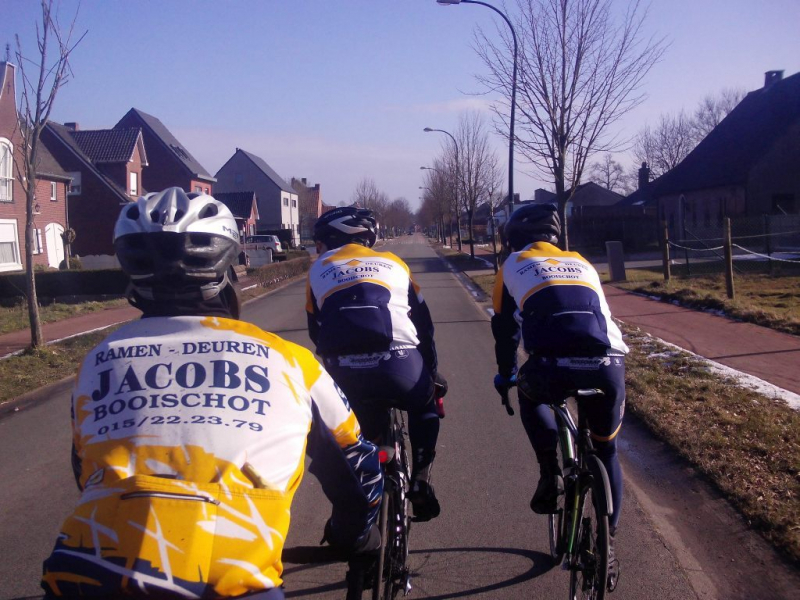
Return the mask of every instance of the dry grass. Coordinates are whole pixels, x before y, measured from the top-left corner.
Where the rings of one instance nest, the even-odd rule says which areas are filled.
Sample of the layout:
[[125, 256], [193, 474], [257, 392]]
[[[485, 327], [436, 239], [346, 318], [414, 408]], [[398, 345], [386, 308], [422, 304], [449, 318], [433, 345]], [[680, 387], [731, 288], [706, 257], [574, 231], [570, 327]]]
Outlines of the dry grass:
[[[89, 313], [100, 311], [109, 308], [114, 308], [127, 305], [127, 301], [123, 299], [85, 302], [74, 304], [54, 303], [40, 307], [40, 317], [43, 324]], [[23, 302], [11, 307], [0, 306], [0, 335], [11, 332], [29, 328], [29, 319], [27, 305]]]
[[800, 414], [783, 403], [738, 386], [735, 381], [710, 373], [705, 363], [694, 356], [667, 348], [637, 329], [624, 328], [631, 351], [627, 360], [627, 393], [629, 409], [643, 420], [652, 431], [705, 474], [740, 511], [751, 525], [800, 564]]
[[0, 361], [0, 404], [8, 401], [30, 391], [47, 385], [74, 374], [86, 354], [106, 336], [119, 326], [114, 326], [101, 331], [73, 338], [35, 350], [27, 350], [21, 354]]

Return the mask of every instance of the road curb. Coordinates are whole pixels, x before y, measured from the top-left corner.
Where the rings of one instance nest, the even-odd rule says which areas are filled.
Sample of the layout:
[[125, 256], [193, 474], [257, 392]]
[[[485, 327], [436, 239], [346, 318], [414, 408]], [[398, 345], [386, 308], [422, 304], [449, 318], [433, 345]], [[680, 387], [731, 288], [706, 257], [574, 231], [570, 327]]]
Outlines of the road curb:
[[58, 394], [71, 389], [74, 381], [75, 375], [73, 374], [55, 382], [25, 393], [17, 397], [0, 404], [0, 420], [11, 414], [14, 414], [24, 409], [38, 404], [53, 395]]

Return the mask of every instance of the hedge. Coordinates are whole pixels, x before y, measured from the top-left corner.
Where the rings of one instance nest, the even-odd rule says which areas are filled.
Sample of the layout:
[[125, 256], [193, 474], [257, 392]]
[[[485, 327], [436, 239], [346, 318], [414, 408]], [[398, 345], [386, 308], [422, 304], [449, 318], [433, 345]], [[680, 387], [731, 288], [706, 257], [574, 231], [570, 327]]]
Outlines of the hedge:
[[[43, 271], [35, 273], [37, 297], [41, 300], [49, 298], [72, 296], [123, 296], [129, 281], [128, 276], [119, 269], [101, 269], [97, 270]], [[26, 296], [27, 288], [25, 272], [10, 274], [0, 275], [0, 299], [12, 299]]]
[[303, 257], [285, 261], [272, 263], [255, 269], [251, 274], [258, 282], [261, 287], [267, 287], [304, 273], [309, 270], [311, 263], [311, 258], [307, 255]]

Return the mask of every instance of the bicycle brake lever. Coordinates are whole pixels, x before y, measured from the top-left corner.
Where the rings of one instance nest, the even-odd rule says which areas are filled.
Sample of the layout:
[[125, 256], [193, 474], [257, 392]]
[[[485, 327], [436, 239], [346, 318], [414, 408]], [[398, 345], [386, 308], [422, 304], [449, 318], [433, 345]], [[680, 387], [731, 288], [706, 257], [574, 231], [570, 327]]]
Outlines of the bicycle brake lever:
[[512, 416], [516, 413], [510, 403], [508, 391], [506, 387], [501, 393], [501, 399], [506, 411], [509, 416]]

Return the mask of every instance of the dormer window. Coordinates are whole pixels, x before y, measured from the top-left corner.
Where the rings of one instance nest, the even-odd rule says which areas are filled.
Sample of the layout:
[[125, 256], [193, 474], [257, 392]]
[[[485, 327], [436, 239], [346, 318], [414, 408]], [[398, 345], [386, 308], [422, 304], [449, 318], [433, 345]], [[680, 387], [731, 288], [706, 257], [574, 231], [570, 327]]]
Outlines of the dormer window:
[[130, 192], [129, 192], [131, 196], [138, 196], [138, 172], [131, 172], [130, 175]]
[[4, 138], [0, 138], [0, 202], [13, 202], [13, 172], [12, 168], [13, 160], [13, 147], [10, 141]]
[[56, 202], [57, 200], [57, 186], [56, 182], [51, 182], [50, 185], [50, 201], [52, 202]]

